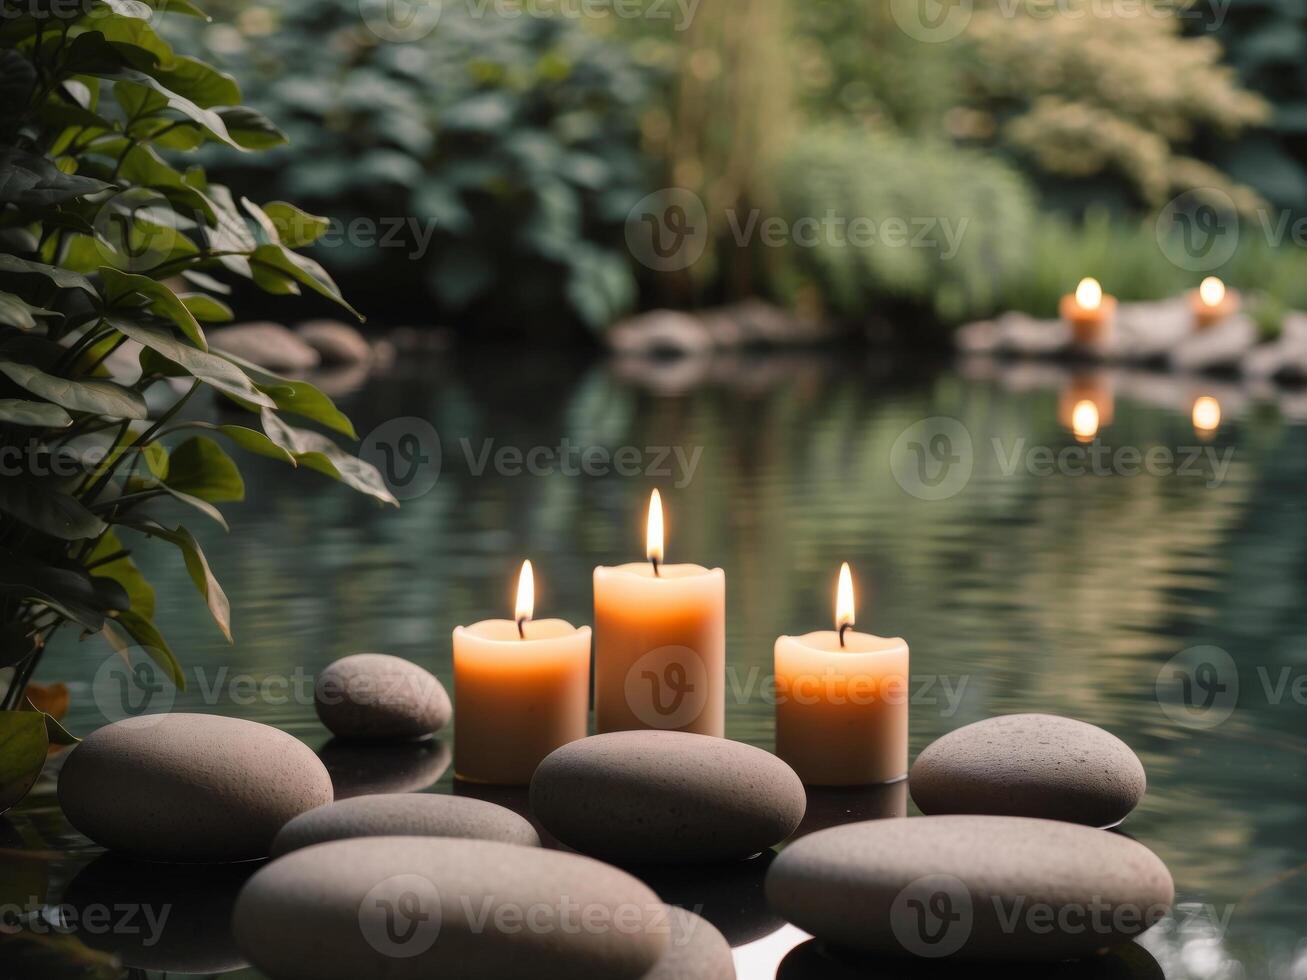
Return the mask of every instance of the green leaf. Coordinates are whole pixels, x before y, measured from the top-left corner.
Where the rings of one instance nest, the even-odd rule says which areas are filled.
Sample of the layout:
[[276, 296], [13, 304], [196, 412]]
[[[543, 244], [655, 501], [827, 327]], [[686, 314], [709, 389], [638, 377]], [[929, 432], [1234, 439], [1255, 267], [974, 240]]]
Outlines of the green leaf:
[[174, 92], [207, 109], [217, 106], [228, 106], [238, 104], [242, 98], [239, 86], [233, 77], [189, 56], [174, 56], [170, 61], [151, 72], [153, 76]]
[[289, 203], [281, 201], [274, 201], [265, 205], [263, 211], [275, 226], [281, 243], [290, 248], [299, 248], [313, 244], [331, 226], [328, 218], [310, 214]]
[[147, 309], [173, 322], [194, 345], [202, 351], [207, 351], [208, 347], [202, 330], [195, 317], [177, 295], [165, 284], [141, 275], [126, 273], [106, 266], [100, 268], [99, 272], [106, 286], [106, 297], [111, 305], [120, 304], [124, 298], [134, 293], [147, 299]]
[[99, 297], [92, 283], [84, 275], [54, 266], [30, 261], [6, 254], [0, 254], [0, 273], [41, 276], [62, 289], [80, 289], [94, 297]]
[[96, 537], [105, 531], [107, 526], [74, 497], [53, 488], [50, 481], [19, 475], [9, 475], [0, 480], [0, 509], [30, 527], [61, 540], [72, 541]]
[[[105, 578], [116, 582], [127, 594], [130, 609], [147, 620], [152, 620], [155, 610], [155, 591], [127, 553], [117, 535], [111, 530], [107, 530], [85, 561], [93, 577]], [[112, 559], [100, 564], [105, 559]]]
[[211, 503], [231, 502], [244, 500], [245, 487], [237, 465], [214, 440], [202, 436], [194, 436], [172, 451], [163, 481], [169, 488]]
[[36, 327], [36, 317], [58, 316], [54, 311], [34, 306], [17, 296], [6, 292], [0, 292], [0, 325], [12, 326], [25, 330], [30, 330]]
[[105, 610], [128, 608], [131, 599], [119, 585], [106, 579], [96, 580], [80, 566], [68, 567], [36, 562], [17, 554], [0, 549], [0, 593], [18, 599], [28, 599], [47, 606], [92, 631], [102, 629]]
[[40, 714], [43, 718], [46, 728], [47, 736], [51, 745], [69, 746], [78, 744], [81, 740], [67, 731], [56, 717], [37, 708], [28, 697], [23, 697], [24, 705], [23, 710]]
[[287, 425], [274, 413], [265, 409], [261, 414], [263, 425], [270, 439], [292, 453], [299, 464], [318, 471], [382, 502], [398, 507], [398, 500], [392, 495], [378, 471], [370, 464], [344, 451], [324, 435], [313, 431], [293, 428]]
[[29, 427], [46, 428], [63, 428], [71, 425], [72, 419], [67, 412], [55, 405], [44, 402], [37, 402], [15, 399], [0, 399], [0, 421]]
[[227, 357], [194, 348], [180, 341], [168, 330], [158, 326], [136, 322], [114, 317], [107, 320], [112, 327], [150, 350], [154, 351], [192, 376], [221, 392], [246, 402], [266, 407], [275, 407], [275, 399], [257, 388], [253, 380]]
[[228, 641], [232, 642], [229, 601], [213, 573], [202, 550], [190, 531], [182, 525], [170, 530], [157, 522], [148, 520], [127, 519], [124, 524], [144, 533], [164, 539], [175, 545], [182, 552], [188, 572], [193, 582], [202, 595], [213, 618]]
[[186, 293], [177, 295], [196, 320], [205, 323], [218, 323], [229, 322], [234, 319], [234, 314], [231, 308], [225, 303], [213, 297], [203, 293]]
[[63, 172], [49, 159], [19, 150], [15, 147], [0, 147], [0, 205], [11, 204], [20, 209], [33, 208], [44, 208], [109, 189], [112, 185], [96, 179]]
[[360, 313], [344, 299], [339, 289], [329, 275], [321, 265], [308, 257], [292, 251], [282, 245], [264, 244], [255, 249], [249, 260], [254, 268], [265, 268], [289, 277], [331, 300], [353, 313], [360, 320], [364, 319]]
[[288, 463], [292, 466], [298, 465], [294, 456], [286, 449], [278, 445], [264, 434], [256, 430], [234, 425], [226, 424], [217, 427], [217, 430], [247, 451]]
[[[100, 70], [83, 72], [114, 81], [116, 85], [132, 85], [148, 89], [164, 98], [167, 108], [177, 112], [197, 125], [214, 139], [237, 149], [244, 149], [231, 138], [221, 117], [214, 110], [201, 107], [190, 99], [171, 90], [162, 82], [143, 71], [127, 68], [117, 68], [117, 70]], [[120, 51], [122, 45], [115, 45]]]
[[216, 110], [223, 121], [231, 138], [241, 146], [250, 150], [262, 150], [285, 144], [287, 140], [285, 134], [260, 112], [247, 106], [233, 106]]
[[353, 439], [357, 439], [357, 434], [351, 422], [326, 395], [308, 382], [290, 379], [271, 373], [248, 361], [228, 353], [218, 354], [244, 370], [257, 388], [273, 400], [275, 408], [316, 421]]
[[45, 373], [30, 365], [0, 359], [0, 372], [22, 388], [66, 409], [108, 416], [112, 418], [144, 420], [149, 415], [143, 396], [130, 389], [109, 381], [94, 380], [74, 381]]
[[0, 711], [0, 813], [6, 811], [26, 796], [43, 769], [49, 746], [49, 740], [43, 716], [39, 713], [24, 711]]
[[[140, 648], [165, 671], [174, 685], [180, 690], [185, 690], [185, 678], [179, 662], [162, 634], [151, 620], [131, 610], [127, 610], [118, 613], [113, 622], [125, 630]], [[106, 625], [106, 635], [112, 645], [122, 653], [124, 649], [113, 633], [111, 624]]]

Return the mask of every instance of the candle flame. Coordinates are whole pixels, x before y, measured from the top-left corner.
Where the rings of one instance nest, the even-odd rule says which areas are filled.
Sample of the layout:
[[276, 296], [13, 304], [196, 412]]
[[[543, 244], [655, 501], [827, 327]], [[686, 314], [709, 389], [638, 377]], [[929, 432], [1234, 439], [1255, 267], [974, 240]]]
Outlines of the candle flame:
[[1205, 306], [1213, 308], [1218, 307], [1224, 299], [1226, 294], [1226, 287], [1221, 279], [1213, 275], [1204, 279], [1201, 283], [1198, 290], [1200, 299]]
[[855, 622], [855, 606], [853, 586], [849, 564], [845, 561], [841, 566], [839, 574], [835, 610], [835, 622], [837, 631], [853, 626]]
[[1080, 281], [1075, 292], [1075, 298], [1078, 305], [1085, 310], [1097, 310], [1102, 303], [1103, 292], [1100, 283], [1092, 277], [1086, 277]]
[[662, 562], [664, 555], [664, 525], [661, 498], [658, 490], [654, 489], [651, 494], [647, 520], [646, 553], [647, 558], [656, 565]]
[[1221, 420], [1221, 406], [1215, 397], [1205, 395], [1198, 398], [1194, 403], [1192, 410], [1192, 422], [1195, 429], [1204, 432], [1213, 432], [1219, 427]]
[[515, 618], [520, 627], [523, 623], [532, 619], [534, 608], [534, 578], [532, 566], [530, 560], [524, 560], [518, 582], [515, 610]]
[[1100, 415], [1097, 405], [1092, 401], [1087, 399], [1076, 402], [1072, 414], [1072, 430], [1077, 439], [1084, 441], [1092, 440], [1097, 434], [1100, 424]]

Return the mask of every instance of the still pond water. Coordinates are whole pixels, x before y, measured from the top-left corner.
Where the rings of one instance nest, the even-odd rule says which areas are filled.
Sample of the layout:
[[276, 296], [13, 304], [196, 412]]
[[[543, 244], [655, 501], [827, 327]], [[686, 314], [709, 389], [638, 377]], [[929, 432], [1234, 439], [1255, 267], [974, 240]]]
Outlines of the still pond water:
[[[860, 582], [860, 629], [908, 638], [912, 651], [911, 753], [955, 727], [1002, 712], [1067, 713], [1124, 737], [1147, 766], [1149, 794], [1122, 829], [1155, 850], [1175, 873], [1178, 911], [1141, 941], [1148, 953], [1109, 974], [1189, 980], [1307, 980], [1307, 603], [1307, 395], [1147, 374], [1090, 372], [972, 362], [926, 373], [858, 354], [643, 364], [590, 362], [550, 355], [487, 352], [399, 365], [380, 378], [333, 379], [361, 434], [398, 417], [427, 419], [440, 445], [389, 430], [408, 498], [400, 511], [379, 509], [321, 478], [257, 459], [244, 463], [251, 501], [228, 508], [232, 533], [203, 530], [204, 546], [231, 599], [237, 643], [224, 645], [170, 553], [138, 557], [160, 591], [160, 620], [192, 679], [173, 707], [245, 716], [289, 730], [318, 750], [352, 791], [456, 790], [447, 767], [451, 735], [438, 745], [360, 757], [329, 741], [295, 682], [349, 651], [380, 650], [415, 660], [451, 683], [450, 628], [506, 613], [520, 559], [534, 560], [540, 614], [590, 622], [591, 568], [641, 557], [643, 509], [651, 486], [661, 487], [668, 516], [668, 559], [723, 566], [728, 578], [729, 736], [771, 748], [773, 723], [766, 693], [774, 637], [828, 626], [837, 563], [849, 560]], [[35, 794], [0, 823], [0, 882], [4, 901], [56, 903], [69, 890], [175, 904], [177, 933], [148, 952], [121, 948], [126, 964], [159, 973], [257, 977], [229, 947], [224, 907], [239, 879], [195, 870], [141, 880], [106, 859], [60, 817], [48, 773]], [[729, 873], [655, 881], [666, 899], [703, 909], [731, 939], [742, 978], [814, 976], [799, 934], [768, 916], [760, 897], [762, 858]], [[105, 650], [64, 640], [46, 659], [37, 680], [69, 682], [73, 700], [67, 726], [83, 734], [106, 721], [93, 693]], [[5, 975], [120, 976], [71, 939], [0, 943]], [[899, 788], [812, 803], [808, 826], [914, 808]], [[1070, 430], [1075, 405], [1089, 401], [1101, 427], [1092, 457]], [[1196, 433], [1190, 409], [1200, 395], [1216, 396], [1223, 417], [1216, 433]], [[629, 447], [619, 473], [595, 453], [581, 473], [579, 449]], [[1184, 672], [1212, 696], [1181, 703], [1179, 679]], [[516, 472], [511, 451], [535, 448], [535, 473]], [[510, 465], [497, 467], [492, 453], [507, 446]]]

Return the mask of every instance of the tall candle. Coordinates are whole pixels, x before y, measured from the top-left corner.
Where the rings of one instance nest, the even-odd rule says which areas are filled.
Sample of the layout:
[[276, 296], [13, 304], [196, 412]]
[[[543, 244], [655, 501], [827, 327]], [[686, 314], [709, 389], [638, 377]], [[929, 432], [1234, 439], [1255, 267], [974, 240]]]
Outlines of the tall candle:
[[663, 518], [660, 494], [655, 490], [651, 496], [646, 537], [647, 562], [594, 568], [595, 635], [595, 724], [598, 733], [637, 729], [667, 729], [724, 737], [725, 705], [725, 576], [720, 568], [709, 569], [695, 564], [664, 564]]
[[455, 772], [459, 779], [505, 785], [527, 785], [540, 761], [554, 749], [587, 735], [591, 629], [587, 626], [576, 628], [561, 619], [534, 620], [534, 578], [529, 560], [520, 574], [515, 620], [487, 620], [453, 630], [453, 657], [456, 713]]
[[847, 563], [841, 567], [836, 606], [836, 630], [778, 637], [774, 650], [776, 694], [776, 751], [808, 785], [839, 786], [881, 783], [901, 778], [907, 774], [909, 648], [902, 638], [885, 638], [852, 630], [855, 618], [851, 575]]

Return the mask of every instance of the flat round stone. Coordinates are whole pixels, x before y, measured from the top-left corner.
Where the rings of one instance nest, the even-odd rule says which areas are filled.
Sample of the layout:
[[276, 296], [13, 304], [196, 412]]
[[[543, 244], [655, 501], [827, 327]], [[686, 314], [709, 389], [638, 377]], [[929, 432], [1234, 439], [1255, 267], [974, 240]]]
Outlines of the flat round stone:
[[579, 855], [496, 842], [422, 837], [375, 837], [327, 842], [292, 852], [257, 871], [238, 897], [232, 923], [238, 948], [261, 971], [278, 980], [350, 980], [383, 976], [389, 980], [429, 980], [433, 977], [457, 977], [461, 980], [515, 980], [522, 977], [595, 977], [636, 980], [650, 971], [665, 953], [670, 937], [663, 905], [650, 889], [625, 872]]
[[770, 753], [743, 743], [703, 735], [665, 731], [629, 731], [597, 735], [561, 746], [542, 761], [531, 782], [530, 797], [532, 812], [547, 831], [569, 847], [604, 859], [627, 864], [712, 862], [749, 857], [786, 839], [802, 820], [806, 801], [803, 785], [792, 769]]
[[119, 721], [94, 731], [70, 752], [59, 777], [58, 801], [71, 824], [100, 846], [158, 860], [184, 862], [234, 861], [265, 857], [273, 838], [286, 822], [306, 811], [332, 801], [332, 785], [326, 769], [310, 749], [294, 737], [278, 729], [251, 721], [214, 715], [184, 713], [140, 716]]
[[721, 933], [701, 917], [677, 906], [666, 906], [668, 937], [668, 947], [656, 965], [641, 980], [735, 980], [736, 975], [730, 945]]
[[926, 747], [911, 767], [909, 785], [914, 802], [926, 814], [982, 814], [1024, 816], [1067, 821], [1101, 827], [1118, 823], [1137, 805], [1147, 788], [1143, 764], [1123, 741], [1101, 728], [1069, 718], [1043, 714], [1013, 714], [979, 721], [948, 733]]
[[526, 846], [540, 846], [539, 836], [528, 821], [504, 807], [469, 798], [434, 794], [414, 793], [364, 796], [335, 802], [304, 813], [288, 822], [273, 841], [271, 852], [273, 857], [326, 841], [362, 837], [395, 836], [423, 836], [491, 840]]
[[451, 701], [444, 687], [433, 674], [416, 664], [398, 657], [375, 653], [363, 653], [340, 658], [319, 673], [315, 687], [315, 706], [321, 722], [337, 736], [360, 739], [406, 739], [419, 738], [440, 730], [448, 723], [452, 714]]
[[1018, 817], [961, 815], [879, 820], [823, 830], [798, 840], [783, 851], [770, 868], [765, 889], [772, 908], [800, 928], [829, 943], [869, 952], [935, 958], [1054, 960], [1080, 956], [1127, 941], [1161, 919], [1174, 901], [1174, 882], [1162, 861], [1144, 846], [1125, 836], [1061, 822]]

